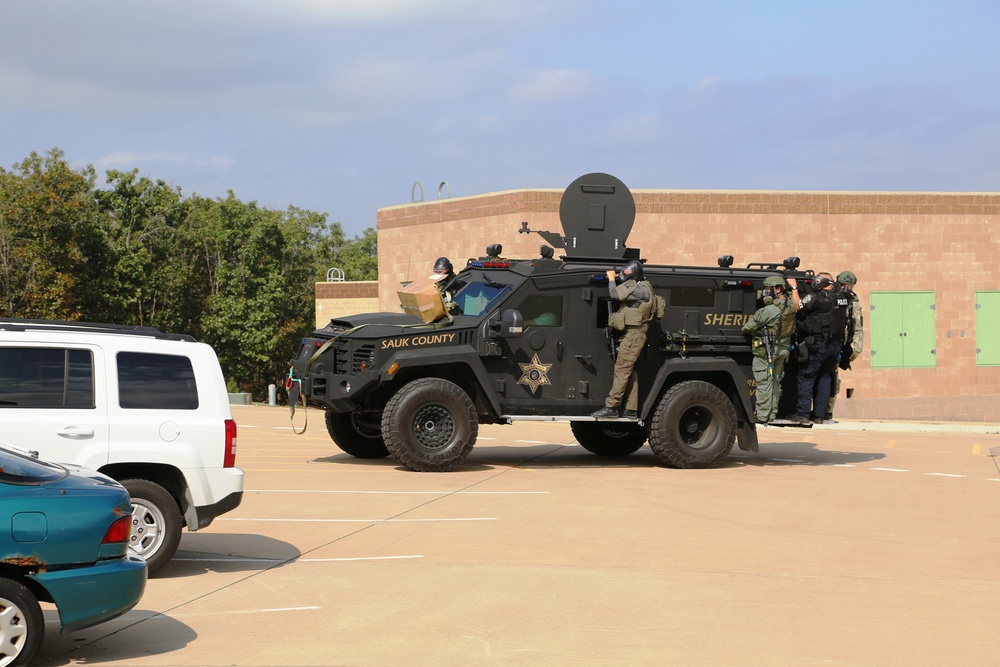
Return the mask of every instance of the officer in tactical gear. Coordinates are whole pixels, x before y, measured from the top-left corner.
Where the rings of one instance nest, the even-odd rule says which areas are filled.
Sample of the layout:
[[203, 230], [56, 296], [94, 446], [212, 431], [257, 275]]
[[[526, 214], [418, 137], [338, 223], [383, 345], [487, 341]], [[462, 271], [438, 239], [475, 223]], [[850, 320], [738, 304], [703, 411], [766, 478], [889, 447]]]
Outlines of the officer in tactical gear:
[[780, 276], [770, 276], [764, 279], [763, 306], [756, 311], [743, 327], [743, 332], [751, 335], [753, 356], [752, 369], [756, 385], [756, 421], [760, 424], [772, 423], [777, 416], [781, 384], [795, 326], [797, 310], [787, 296], [785, 279]]
[[449, 312], [457, 307], [453, 297], [464, 285], [463, 281], [458, 281], [454, 272], [452, 262], [446, 257], [442, 256], [436, 260], [433, 269], [434, 273], [446, 276], [438, 282], [437, 286], [442, 296], [446, 308]]
[[839, 394], [840, 388], [839, 370], [850, 370], [850, 364], [862, 353], [864, 344], [863, 323], [863, 310], [858, 297], [853, 288], [857, 283], [857, 276], [851, 271], [842, 271], [837, 277], [836, 281], [841, 291], [847, 298], [849, 302], [848, 308], [846, 337], [840, 353], [838, 366], [833, 369], [831, 379], [831, 393], [828, 410], [826, 416], [826, 421], [835, 423], [833, 416], [836, 399]]
[[798, 308], [797, 334], [800, 366], [797, 379], [797, 397], [796, 414], [789, 419], [798, 423], [824, 423], [831, 393], [831, 372], [837, 366], [839, 352], [845, 340], [848, 300], [835, 286], [832, 275], [828, 273], [819, 273], [813, 281], [813, 292], [800, 298], [796, 279], [789, 279], [793, 298]]
[[613, 270], [607, 271], [610, 297], [617, 306], [614, 312], [609, 315], [609, 325], [621, 332], [618, 342], [612, 387], [605, 401], [605, 407], [590, 415], [598, 419], [618, 418], [624, 398], [624, 418], [638, 419], [638, 376], [635, 365], [644, 347], [649, 323], [653, 316], [654, 296], [651, 284], [644, 279], [642, 263], [637, 260], [630, 260], [617, 276]]

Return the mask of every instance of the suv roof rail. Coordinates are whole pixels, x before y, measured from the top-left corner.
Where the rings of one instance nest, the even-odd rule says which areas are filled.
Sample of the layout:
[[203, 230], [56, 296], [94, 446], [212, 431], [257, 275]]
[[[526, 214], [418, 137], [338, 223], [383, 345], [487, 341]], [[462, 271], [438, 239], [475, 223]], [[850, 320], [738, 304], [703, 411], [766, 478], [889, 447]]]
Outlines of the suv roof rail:
[[195, 338], [187, 334], [180, 334], [166, 333], [154, 327], [133, 325], [123, 325], [74, 321], [14, 318], [0, 318], [0, 330], [17, 331], [69, 331], [89, 333], [110, 333], [114, 334], [147, 336], [159, 339], [197, 342]]

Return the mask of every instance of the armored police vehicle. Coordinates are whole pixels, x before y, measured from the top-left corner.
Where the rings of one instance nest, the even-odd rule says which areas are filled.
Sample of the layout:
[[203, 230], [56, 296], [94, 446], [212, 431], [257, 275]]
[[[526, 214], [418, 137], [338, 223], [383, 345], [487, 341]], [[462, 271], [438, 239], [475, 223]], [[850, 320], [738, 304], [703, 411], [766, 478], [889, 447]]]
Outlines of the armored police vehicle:
[[[507, 259], [497, 244], [457, 273], [451, 314], [432, 323], [405, 313], [373, 313], [335, 319], [304, 341], [288, 375], [289, 401], [323, 408], [330, 437], [345, 452], [359, 458], [393, 457], [415, 471], [448, 471], [460, 465], [474, 447], [480, 424], [506, 424], [520, 420], [569, 421], [574, 436], [585, 449], [603, 456], [627, 456], [647, 443], [663, 465], [681, 468], [713, 467], [725, 459], [737, 441], [742, 450], [756, 451], [750, 342], [740, 329], [758, 306], [763, 279], [770, 275], [811, 276], [797, 270], [798, 258], [734, 268], [732, 256], [722, 257], [714, 268], [643, 264], [645, 278], [666, 302], [666, 315], [650, 323], [645, 348], [637, 364], [640, 400], [637, 419], [595, 420], [590, 414], [604, 405], [614, 373], [614, 336], [608, 324], [611, 307], [607, 272], [640, 257], [640, 251], [625, 246], [636, 213], [632, 194], [619, 179], [597, 172], [577, 179], [566, 190], [559, 205], [563, 233], [537, 231], [547, 243], [536, 258]], [[520, 232], [534, 232], [523, 222]]]

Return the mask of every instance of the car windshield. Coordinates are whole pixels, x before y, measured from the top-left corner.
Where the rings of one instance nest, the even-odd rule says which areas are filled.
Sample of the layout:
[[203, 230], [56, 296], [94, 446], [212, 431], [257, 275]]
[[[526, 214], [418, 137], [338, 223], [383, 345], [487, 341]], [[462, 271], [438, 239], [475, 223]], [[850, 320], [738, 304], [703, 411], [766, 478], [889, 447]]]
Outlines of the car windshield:
[[480, 316], [489, 309], [490, 305], [503, 295], [510, 291], [510, 286], [497, 283], [489, 283], [472, 281], [467, 284], [454, 296], [454, 300], [463, 315]]
[[50, 483], [61, 480], [68, 476], [69, 472], [66, 468], [60, 465], [35, 459], [12, 449], [8, 446], [0, 446], [0, 483], [20, 485], [36, 485]]

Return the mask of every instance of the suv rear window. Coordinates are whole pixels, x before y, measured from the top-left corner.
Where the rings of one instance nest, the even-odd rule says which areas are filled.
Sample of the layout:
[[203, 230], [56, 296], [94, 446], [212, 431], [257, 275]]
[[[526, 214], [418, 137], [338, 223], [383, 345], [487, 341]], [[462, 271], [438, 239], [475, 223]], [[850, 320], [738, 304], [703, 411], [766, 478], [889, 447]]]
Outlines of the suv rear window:
[[190, 359], [184, 356], [129, 352], [119, 352], [117, 356], [119, 395], [119, 406], [124, 409], [155, 409], [196, 410], [199, 404], [197, 388], [193, 369]]
[[95, 405], [94, 396], [93, 357], [91, 351], [78, 349], [26, 347], [2, 347], [0, 351], [0, 408], [62, 408], [93, 409]]

